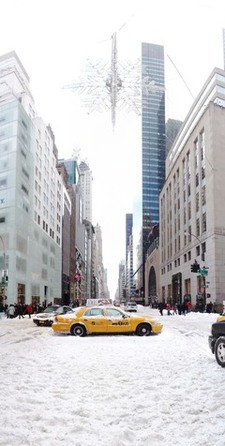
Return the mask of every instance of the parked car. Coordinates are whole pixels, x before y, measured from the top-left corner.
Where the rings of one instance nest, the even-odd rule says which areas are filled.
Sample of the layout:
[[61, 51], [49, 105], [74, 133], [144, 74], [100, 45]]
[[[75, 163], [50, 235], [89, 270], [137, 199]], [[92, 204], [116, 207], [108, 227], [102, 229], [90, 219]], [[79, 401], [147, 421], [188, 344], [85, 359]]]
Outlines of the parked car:
[[124, 310], [130, 312], [137, 312], [137, 304], [134, 302], [126, 302], [124, 305]]
[[151, 333], [156, 334], [161, 332], [163, 328], [163, 324], [153, 316], [147, 315], [132, 315], [115, 306], [103, 306], [99, 307], [95, 306], [88, 307], [84, 306], [84, 307], [77, 308], [74, 314], [57, 315], [53, 324], [52, 323], [52, 328], [55, 332], [62, 333], [69, 333], [73, 335], [82, 337], [88, 334], [100, 334], [98, 333], [111, 334], [118, 333], [122, 334], [133, 333], [139, 336], [149, 336]]
[[225, 316], [224, 318], [218, 317], [219, 321], [217, 319], [217, 322], [213, 323], [211, 329], [211, 334], [208, 338], [209, 346], [212, 352], [215, 356], [217, 362], [221, 367], [225, 367]]
[[54, 320], [55, 315], [65, 314], [69, 312], [74, 312], [74, 310], [69, 306], [65, 306], [53, 305], [48, 307], [42, 312], [34, 315], [33, 320], [34, 323], [38, 326], [51, 326]]

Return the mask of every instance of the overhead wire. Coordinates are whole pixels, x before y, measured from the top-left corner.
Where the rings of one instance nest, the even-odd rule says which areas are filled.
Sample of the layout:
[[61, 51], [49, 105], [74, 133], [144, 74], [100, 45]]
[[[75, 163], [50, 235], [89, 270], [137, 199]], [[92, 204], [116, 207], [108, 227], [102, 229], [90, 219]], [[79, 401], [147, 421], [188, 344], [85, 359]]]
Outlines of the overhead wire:
[[196, 98], [194, 96], [190, 89], [185, 80], [178, 69], [173, 61], [169, 55], [167, 53], [167, 56], [170, 61], [176, 70], [182, 80], [190, 94], [193, 100]]

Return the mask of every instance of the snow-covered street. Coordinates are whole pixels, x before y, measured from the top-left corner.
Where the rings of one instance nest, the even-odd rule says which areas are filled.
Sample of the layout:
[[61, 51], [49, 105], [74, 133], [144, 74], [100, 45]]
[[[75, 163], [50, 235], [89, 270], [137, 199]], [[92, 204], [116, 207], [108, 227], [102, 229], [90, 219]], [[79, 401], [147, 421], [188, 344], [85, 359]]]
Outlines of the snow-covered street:
[[[225, 370], [218, 365], [208, 346], [208, 337], [211, 325], [216, 320], [217, 314], [190, 313], [186, 316], [163, 316], [164, 330], [160, 335], [147, 337], [125, 336], [89, 336], [82, 338], [55, 334], [50, 327], [37, 327], [30, 318], [8, 320], [3, 317], [0, 321], [0, 337], [1, 359], [0, 375], [1, 381], [1, 407], [0, 446], [143, 446], [224, 446], [225, 438], [224, 406]], [[149, 312], [161, 317], [156, 309], [142, 308], [139, 312]]]

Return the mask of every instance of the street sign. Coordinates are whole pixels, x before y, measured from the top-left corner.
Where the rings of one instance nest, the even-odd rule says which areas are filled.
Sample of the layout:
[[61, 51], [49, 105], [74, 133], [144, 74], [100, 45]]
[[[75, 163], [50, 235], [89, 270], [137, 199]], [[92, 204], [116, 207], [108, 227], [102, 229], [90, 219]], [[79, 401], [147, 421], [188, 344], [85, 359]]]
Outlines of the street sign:
[[208, 270], [204, 269], [199, 269], [197, 272], [202, 275], [203, 275], [207, 276], [208, 274]]

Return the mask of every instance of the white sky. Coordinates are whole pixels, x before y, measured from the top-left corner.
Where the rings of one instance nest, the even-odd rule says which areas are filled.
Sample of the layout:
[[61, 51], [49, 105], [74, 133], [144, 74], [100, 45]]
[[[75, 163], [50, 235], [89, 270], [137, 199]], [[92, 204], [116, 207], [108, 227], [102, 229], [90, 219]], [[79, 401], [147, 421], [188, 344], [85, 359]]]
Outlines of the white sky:
[[[149, 337], [123, 336], [88, 336], [84, 338], [55, 334], [50, 327], [36, 327], [30, 318], [9, 320], [5, 318], [0, 321], [1, 357], [0, 377], [1, 385], [1, 408], [0, 441], [1, 446], [117, 446], [224, 446], [225, 431], [224, 416], [224, 402], [225, 370], [218, 365], [208, 346], [208, 338], [212, 322], [216, 321], [217, 314], [207, 314], [191, 313], [186, 316], [162, 316], [164, 328], [161, 334]], [[139, 307], [139, 312], [152, 313], [159, 318], [158, 310]]]
[[127, 2], [116, 0], [110, 3], [103, 0], [89, 1], [65, 0], [9, 0], [1, 2], [0, 55], [15, 49], [30, 78], [30, 84], [38, 112], [46, 124], [50, 123], [55, 134], [59, 157], [70, 157], [74, 148], [80, 148], [82, 155], [88, 162], [93, 174], [94, 209], [93, 224], [99, 223], [103, 232], [103, 257], [104, 265], [108, 270], [108, 282], [113, 298], [117, 285], [119, 263], [125, 256], [125, 213], [132, 213], [140, 188], [141, 119], [134, 114], [117, 114], [116, 130], [112, 132], [110, 112], [87, 115], [82, 103], [82, 97], [73, 92], [61, 88], [77, 80], [88, 57], [91, 61], [104, 60], [110, 63], [111, 53], [111, 34], [117, 31], [118, 43], [118, 59], [122, 61], [126, 59], [134, 61], [140, 58], [141, 42], [161, 44], [165, 46], [166, 92], [166, 117], [183, 120], [192, 103], [192, 98], [185, 83], [195, 97], [215, 65], [223, 68], [222, 29], [225, 25], [225, 0], [209, 1], [193, 0], [185, 3], [177, 0], [168, 1], [134, 0]]

